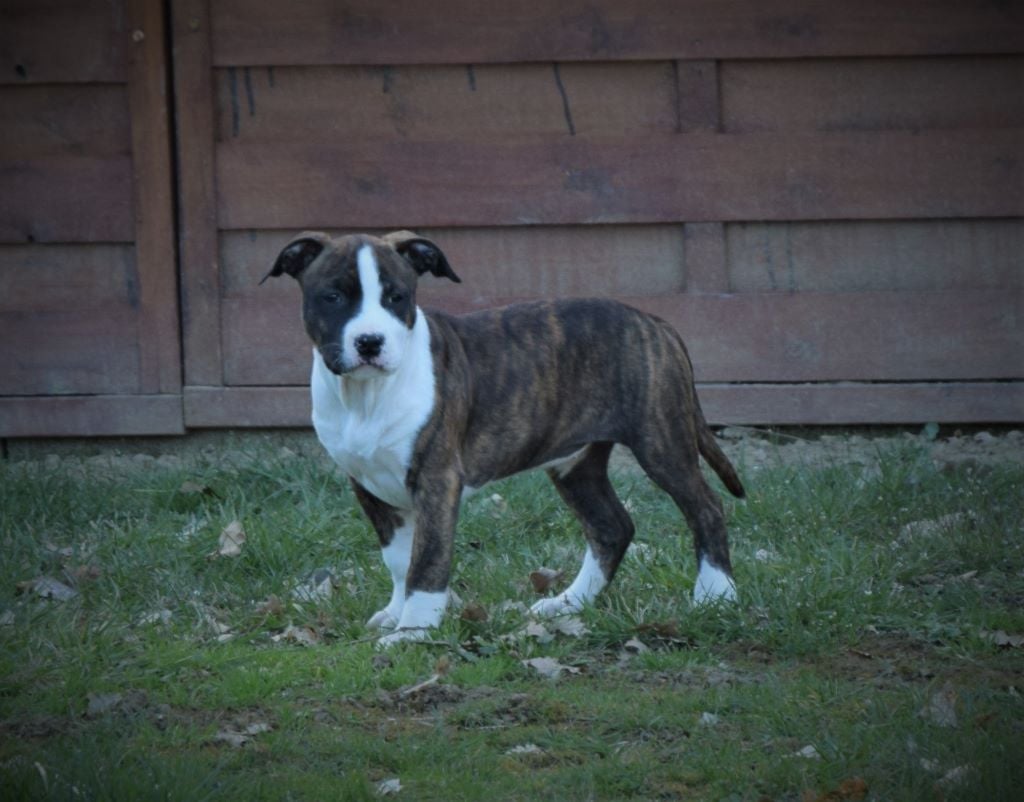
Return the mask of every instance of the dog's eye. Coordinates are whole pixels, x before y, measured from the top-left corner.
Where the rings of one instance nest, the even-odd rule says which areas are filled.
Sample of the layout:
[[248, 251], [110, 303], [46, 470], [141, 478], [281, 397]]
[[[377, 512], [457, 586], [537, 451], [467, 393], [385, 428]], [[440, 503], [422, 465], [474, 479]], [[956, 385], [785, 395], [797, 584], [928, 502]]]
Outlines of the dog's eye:
[[341, 302], [342, 298], [341, 292], [332, 291], [321, 294], [321, 300], [329, 304], [336, 304]]
[[392, 304], [396, 304], [400, 303], [405, 300], [405, 294], [399, 291], [392, 291], [386, 295], [386, 301]]

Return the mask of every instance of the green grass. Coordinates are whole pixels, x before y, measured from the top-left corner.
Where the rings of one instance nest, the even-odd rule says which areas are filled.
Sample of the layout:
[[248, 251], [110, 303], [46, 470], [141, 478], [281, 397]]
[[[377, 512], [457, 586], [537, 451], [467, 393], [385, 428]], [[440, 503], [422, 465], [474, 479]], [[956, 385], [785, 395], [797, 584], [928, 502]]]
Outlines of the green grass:
[[[316, 459], [259, 449], [233, 466], [195, 460], [178, 466], [110, 469], [0, 465], [0, 798], [33, 800], [376, 799], [381, 780], [400, 779], [399, 800], [765, 799], [1010, 800], [1024, 784], [1024, 650], [994, 645], [985, 632], [1024, 633], [1024, 469], [1019, 465], [938, 470], [913, 444], [882, 449], [877, 471], [839, 464], [816, 470], [779, 464], [745, 471], [748, 501], [726, 500], [740, 604], [693, 610], [689, 601], [696, 567], [679, 511], [642, 477], [625, 471], [615, 479], [646, 547], [626, 559], [614, 585], [585, 613], [586, 635], [543, 643], [514, 635], [527, 621], [504, 601], [533, 602], [528, 573], [541, 566], [564, 569], [571, 580], [583, 548], [577, 525], [542, 476], [517, 477], [478, 494], [463, 508], [454, 586], [464, 601], [487, 609], [488, 621], [466, 621], [451, 613], [430, 645], [405, 645], [381, 657], [362, 624], [389, 597], [390, 583], [371, 532], [344, 482]], [[43, 600], [17, 583], [78, 572], [77, 597], [66, 601]], [[298, 602], [292, 593], [316, 568], [331, 568], [339, 582], [330, 600]], [[211, 559], [222, 527], [238, 519], [248, 537], [239, 557]], [[544, 680], [521, 661], [547, 655], [580, 672]], [[945, 690], [954, 695], [955, 726], [943, 726], [925, 710]], [[290, 625], [310, 628], [321, 641], [312, 648], [273, 638]], [[216, 736], [260, 724], [240, 748]], [[630, 639], [640, 639], [651, 651], [622, 656]], [[437, 673], [441, 679], [414, 694], [404, 691]], [[102, 694], [120, 694], [115, 703], [97, 704]], [[166, 609], [167, 623], [144, 621]], [[186, 480], [207, 492], [182, 492]], [[819, 758], [795, 756], [811, 745]], [[962, 782], [941, 782], [959, 768]]]

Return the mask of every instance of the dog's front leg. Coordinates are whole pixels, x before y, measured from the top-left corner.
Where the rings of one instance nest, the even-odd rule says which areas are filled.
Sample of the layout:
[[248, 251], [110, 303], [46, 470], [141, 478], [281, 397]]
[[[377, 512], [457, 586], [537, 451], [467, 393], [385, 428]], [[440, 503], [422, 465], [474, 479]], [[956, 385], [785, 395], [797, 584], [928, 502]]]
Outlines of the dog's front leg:
[[380, 646], [387, 647], [397, 642], [424, 638], [428, 629], [440, 625], [447, 604], [455, 530], [462, 490], [462, 480], [456, 471], [452, 470], [432, 475], [413, 489], [413, 519], [415, 523], [408, 572], [405, 578], [405, 597], [396, 631], [379, 639]]
[[406, 596], [406, 582], [413, 542], [414, 519], [411, 513], [401, 511], [377, 498], [353, 479], [351, 482], [356, 498], [378, 535], [383, 560], [391, 575], [393, 584], [391, 598], [387, 606], [377, 611], [367, 622], [367, 628], [392, 630], [398, 626]]

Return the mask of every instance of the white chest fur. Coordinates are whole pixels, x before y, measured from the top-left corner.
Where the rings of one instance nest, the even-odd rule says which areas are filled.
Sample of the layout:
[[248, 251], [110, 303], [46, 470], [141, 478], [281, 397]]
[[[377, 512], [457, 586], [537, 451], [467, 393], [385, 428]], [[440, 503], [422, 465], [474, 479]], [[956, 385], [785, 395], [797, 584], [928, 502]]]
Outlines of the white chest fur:
[[339, 377], [328, 370], [318, 351], [314, 350], [311, 386], [314, 428], [321, 443], [330, 455], [345, 472], [378, 498], [400, 509], [409, 509], [411, 505], [405, 482], [416, 437], [432, 413], [434, 402], [434, 381], [429, 329], [425, 317], [419, 309], [404, 358], [395, 372], [366, 378]]

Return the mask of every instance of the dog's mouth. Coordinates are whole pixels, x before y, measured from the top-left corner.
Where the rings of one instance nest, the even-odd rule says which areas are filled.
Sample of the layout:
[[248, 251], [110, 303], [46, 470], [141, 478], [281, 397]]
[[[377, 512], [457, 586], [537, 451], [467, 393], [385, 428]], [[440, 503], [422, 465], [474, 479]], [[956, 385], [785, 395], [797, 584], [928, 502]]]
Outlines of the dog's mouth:
[[367, 359], [360, 358], [358, 362], [347, 364], [339, 351], [335, 349], [320, 350], [325, 365], [332, 374], [339, 376], [366, 376], [390, 372], [380, 361], [379, 356]]

